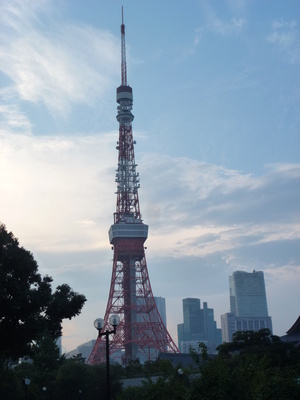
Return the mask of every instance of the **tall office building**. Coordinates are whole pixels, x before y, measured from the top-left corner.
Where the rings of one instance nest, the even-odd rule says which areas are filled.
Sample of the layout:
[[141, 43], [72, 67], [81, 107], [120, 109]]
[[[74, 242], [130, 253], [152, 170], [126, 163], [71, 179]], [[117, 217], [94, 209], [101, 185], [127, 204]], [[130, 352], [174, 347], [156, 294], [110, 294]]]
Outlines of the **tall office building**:
[[154, 296], [154, 298], [158, 311], [165, 326], [167, 326], [166, 311], [166, 303], [165, 298], [156, 296]]
[[208, 308], [207, 303], [208, 302], [203, 302], [203, 309], [200, 310], [201, 316], [201, 321], [203, 321], [203, 329], [204, 337], [207, 342], [208, 349], [212, 352], [214, 352], [215, 348], [220, 344], [222, 343], [222, 338], [221, 329], [217, 328], [217, 324], [215, 320], [214, 319], [214, 311], [212, 308]]
[[203, 302], [203, 309], [201, 309], [200, 299], [194, 298], [183, 299], [183, 323], [177, 325], [178, 341], [179, 350], [183, 353], [188, 353], [191, 347], [198, 350], [198, 343], [203, 342], [206, 344], [210, 353], [214, 353], [216, 348], [221, 342], [221, 329], [218, 329], [214, 318], [214, 313], [213, 309], [207, 307], [207, 303]]
[[272, 332], [272, 323], [271, 318], [268, 314], [267, 302], [264, 278], [264, 273], [261, 271], [254, 271], [250, 273], [243, 271], [235, 271], [229, 278], [230, 302], [230, 313], [223, 314], [221, 317], [222, 337], [224, 342], [228, 342], [232, 340], [232, 335], [237, 331], [243, 331], [250, 330], [257, 331], [261, 329], [268, 328]]
[[261, 271], [253, 271], [251, 274], [243, 271], [235, 271], [229, 278], [230, 300], [230, 309], [233, 314], [238, 317], [267, 316], [268, 314], [267, 302], [264, 278], [264, 273]]
[[198, 341], [202, 339], [203, 333], [201, 330], [200, 309], [200, 299], [192, 298], [183, 299], [183, 313], [184, 333], [185, 337], [189, 340], [194, 340]]

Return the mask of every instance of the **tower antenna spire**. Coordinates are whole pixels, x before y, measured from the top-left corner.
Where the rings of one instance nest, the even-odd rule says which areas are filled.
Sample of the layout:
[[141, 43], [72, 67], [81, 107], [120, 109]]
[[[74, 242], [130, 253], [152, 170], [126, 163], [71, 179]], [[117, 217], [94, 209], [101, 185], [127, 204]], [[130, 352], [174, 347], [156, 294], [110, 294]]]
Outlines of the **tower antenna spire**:
[[125, 28], [123, 14], [123, 5], [122, 8], [122, 15], [121, 34], [121, 85], [127, 86], [127, 74], [126, 55], [125, 36]]
[[[125, 29], [122, 6], [121, 42], [121, 85], [116, 89], [117, 113], [116, 117], [119, 124], [119, 138], [117, 142], [118, 162], [115, 179], [117, 190], [116, 210], [114, 214], [114, 221], [109, 230], [109, 239], [113, 252], [113, 263], [111, 283], [104, 321], [103, 331], [109, 329], [109, 316], [113, 314], [119, 315], [120, 323], [113, 339], [110, 343], [109, 352], [113, 355], [115, 360], [127, 364], [138, 358], [142, 361], [156, 359], [159, 353], [167, 351], [177, 353], [178, 349], [166, 328], [166, 322], [162, 319], [152, 291], [146, 261], [144, 243], [148, 236], [148, 225], [144, 224], [141, 217], [138, 192], [140, 187], [139, 180], [139, 174], [136, 170], [135, 156], [134, 151], [135, 143], [133, 139], [132, 124], [134, 117], [132, 113], [133, 101], [133, 90], [127, 83], [125, 36]], [[106, 347], [99, 336], [88, 359], [88, 364], [96, 364], [104, 361]]]

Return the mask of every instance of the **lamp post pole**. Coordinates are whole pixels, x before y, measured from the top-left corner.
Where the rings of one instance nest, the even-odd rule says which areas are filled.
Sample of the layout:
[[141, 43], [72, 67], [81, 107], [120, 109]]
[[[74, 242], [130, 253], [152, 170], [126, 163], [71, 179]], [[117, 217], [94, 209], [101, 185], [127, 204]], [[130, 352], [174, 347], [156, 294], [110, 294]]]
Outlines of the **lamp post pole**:
[[105, 336], [106, 340], [106, 382], [107, 396], [107, 400], [110, 400], [110, 377], [109, 356], [109, 335], [112, 334], [116, 334], [116, 329], [120, 322], [120, 319], [118, 315], [112, 315], [109, 319], [109, 324], [113, 326], [113, 330], [111, 330], [107, 329], [106, 331], [102, 332], [100, 331], [103, 329], [104, 325], [105, 324], [103, 319], [99, 318], [94, 321], [94, 325], [95, 327], [98, 331], [98, 337]]

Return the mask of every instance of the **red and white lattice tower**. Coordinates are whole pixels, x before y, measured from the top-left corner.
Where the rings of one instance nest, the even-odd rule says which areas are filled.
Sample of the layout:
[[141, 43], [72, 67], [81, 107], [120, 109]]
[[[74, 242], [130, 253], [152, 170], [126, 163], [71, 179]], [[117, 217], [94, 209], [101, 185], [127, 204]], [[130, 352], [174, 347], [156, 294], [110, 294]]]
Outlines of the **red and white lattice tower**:
[[[114, 223], [109, 230], [109, 239], [114, 253], [111, 283], [108, 301], [104, 319], [105, 323], [103, 331], [107, 330], [109, 315], [118, 314], [121, 320], [116, 333], [110, 337], [110, 353], [117, 361], [119, 356], [121, 362], [127, 364], [132, 360], [138, 359], [142, 361], [155, 359], [159, 352], [179, 352], [166, 327], [160, 315], [153, 296], [145, 257], [144, 244], [148, 235], [148, 226], [144, 224], [141, 218], [138, 195], [139, 181], [139, 175], [136, 171], [136, 166], [134, 152], [134, 144], [132, 132], [132, 122], [134, 118], [132, 111], [133, 98], [132, 89], [127, 83], [125, 36], [125, 26], [123, 22], [123, 9], [122, 12], [121, 39], [121, 85], [117, 89], [118, 116], [116, 117], [119, 123], [119, 139], [117, 143], [118, 155], [118, 167], [116, 172], [117, 194], [116, 212], [114, 214]], [[96, 342], [88, 360], [88, 364], [97, 364], [105, 361], [105, 340], [99, 337]]]

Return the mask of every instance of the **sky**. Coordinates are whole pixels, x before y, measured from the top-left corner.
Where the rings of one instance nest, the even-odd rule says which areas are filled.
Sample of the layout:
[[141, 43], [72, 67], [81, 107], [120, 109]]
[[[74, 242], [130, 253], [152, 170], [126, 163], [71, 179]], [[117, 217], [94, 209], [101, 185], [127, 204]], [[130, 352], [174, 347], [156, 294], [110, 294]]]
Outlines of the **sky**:
[[41, 274], [52, 276], [54, 288], [63, 282], [88, 298], [80, 316], [63, 323], [63, 351], [70, 351], [80, 344], [96, 337], [93, 320], [104, 316], [110, 285], [113, 253], [107, 236], [116, 206], [116, 182], [118, 126], [115, 89], [120, 85], [120, 38], [121, 8], [123, 4], [126, 39], [128, 83], [133, 89], [133, 134], [136, 141], [135, 156], [140, 176], [140, 206], [144, 223], [149, 224], [146, 257], [153, 293], [166, 299], [168, 329], [177, 344], [177, 324], [182, 323], [182, 299], [189, 297], [199, 298], [215, 311], [215, 319], [220, 328], [220, 315], [229, 312], [229, 277], [235, 270], [264, 271], [269, 314], [272, 318], [274, 334], [281, 336], [293, 325], [300, 313], [300, 46], [300, 2], [296, 0], [188, 0], [143, 1], [137, 0], [0, 0], [0, 220], [18, 238], [21, 245], [34, 254]]

